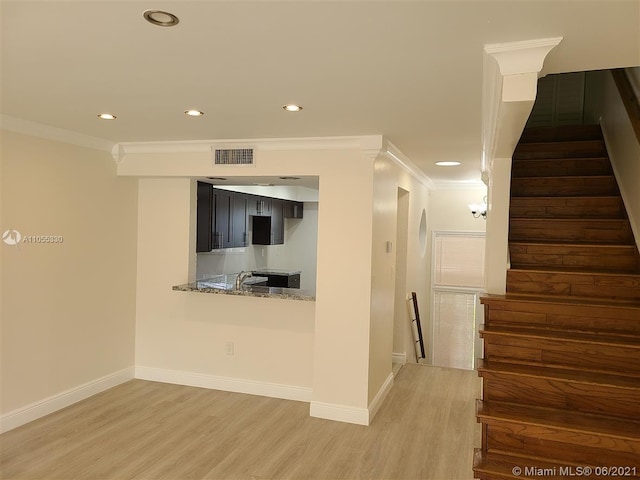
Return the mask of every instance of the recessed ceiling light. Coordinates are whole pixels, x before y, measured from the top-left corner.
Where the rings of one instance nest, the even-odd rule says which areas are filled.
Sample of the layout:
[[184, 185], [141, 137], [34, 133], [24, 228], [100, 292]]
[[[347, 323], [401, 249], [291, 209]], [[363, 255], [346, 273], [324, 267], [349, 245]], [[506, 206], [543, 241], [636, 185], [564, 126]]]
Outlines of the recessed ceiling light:
[[116, 119], [116, 116], [112, 114], [108, 113], [102, 113], [97, 115], [98, 117], [99, 118], [105, 120], [112, 120]]
[[446, 166], [444, 167], [453, 166], [457, 166], [461, 164], [461, 162], [453, 161], [442, 161], [440, 162], [436, 162], [436, 165], [439, 166]]
[[299, 180], [300, 178], [301, 177], [289, 176], [282, 176], [278, 178], [282, 180]]
[[292, 104], [287, 104], [282, 106], [283, 109], [289, 112], [297, 112], [303, 109], [303, 107], [298, 105]]
[[143, 13], [143, 17], [150, 23], [157, 26], [168, 27], [174, 26], [179, 23], [179, 19], [174, 15], [168, 12], [157, 10], [147, 10]]
[[184, 113], [189, 116], [196, 117], [203, 116], [204, 114], [204, 112], [198, 110], [192, 109], [188, 110], [184, 110], [186, 111]]

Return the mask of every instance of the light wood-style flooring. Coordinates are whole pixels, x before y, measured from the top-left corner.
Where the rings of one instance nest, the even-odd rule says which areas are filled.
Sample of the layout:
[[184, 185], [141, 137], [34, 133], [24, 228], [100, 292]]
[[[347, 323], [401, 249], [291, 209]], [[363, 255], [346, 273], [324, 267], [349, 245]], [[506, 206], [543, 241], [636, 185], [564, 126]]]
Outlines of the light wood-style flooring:
[[3, 480], [24, 479], [70, 480], [177, 479], [332, 479], [464, 480], [473, 478], [472, 465], [473, 449], [480, 445], [480, 429], [475, 419], [474, 400], [479, 397], [480, 381], [475, 372], [406, 364], [398, 373], [392, 390], [370, 426], [359, 426], [309, 417], [309, 407], [307, 403], [137, 380], [133, 380], [0, 436], [0, 476]]

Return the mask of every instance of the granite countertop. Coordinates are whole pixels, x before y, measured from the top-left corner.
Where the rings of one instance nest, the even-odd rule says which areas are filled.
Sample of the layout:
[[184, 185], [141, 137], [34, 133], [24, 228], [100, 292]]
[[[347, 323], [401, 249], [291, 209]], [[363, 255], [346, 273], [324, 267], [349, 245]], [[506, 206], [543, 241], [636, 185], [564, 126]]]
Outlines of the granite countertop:
[[171, 287], [175, 291], [187, 291], [214, 294], [223, 294], [241, 296], [249, 296], [269, 298], [274, 298], [309, 301], [315, 301], [315, 292], [293, 288], [287, 288], [260, 286], [254, 284], [267, 281], [266, 277], [255, 276], [247, 278], [240, 289], [235, 288], [236, 275], [230, 274], [228, 275], [219, 275], [186, 284], [178, 285]]

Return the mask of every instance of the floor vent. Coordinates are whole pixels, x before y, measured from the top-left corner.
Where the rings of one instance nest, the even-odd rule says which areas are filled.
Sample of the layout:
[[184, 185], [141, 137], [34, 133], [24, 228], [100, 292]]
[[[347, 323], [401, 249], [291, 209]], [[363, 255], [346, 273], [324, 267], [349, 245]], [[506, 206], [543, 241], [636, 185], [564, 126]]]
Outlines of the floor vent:
[[214, 165], [254, 165], [254, 148], [238, 148], [236, 149], [215, 149]]

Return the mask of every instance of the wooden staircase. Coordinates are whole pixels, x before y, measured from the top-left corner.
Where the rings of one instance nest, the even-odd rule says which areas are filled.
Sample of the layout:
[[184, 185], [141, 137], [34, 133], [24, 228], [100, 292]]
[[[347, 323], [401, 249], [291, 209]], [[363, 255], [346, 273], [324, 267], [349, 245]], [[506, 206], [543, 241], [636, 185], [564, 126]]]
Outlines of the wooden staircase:
[[[511, 267], [507, 274], [507, 295], [482, 297], [485, 308], [485, 324], [480, 334], [484, 340], [484, 357], [477, 370], [483, 379], [483, 399], [478, 401], [477, 418], [482, 424], [482, 448], [475, 453], [474, 477], [484, 480], [519, 478], [600, 478], [606, 476], [640, 477], [640, 257], [598, 125], [573, 127], [538, 127], [525, 130], [513, 156], [509, 240]], [[620, 467], [606, 472], [602, 467]]]

